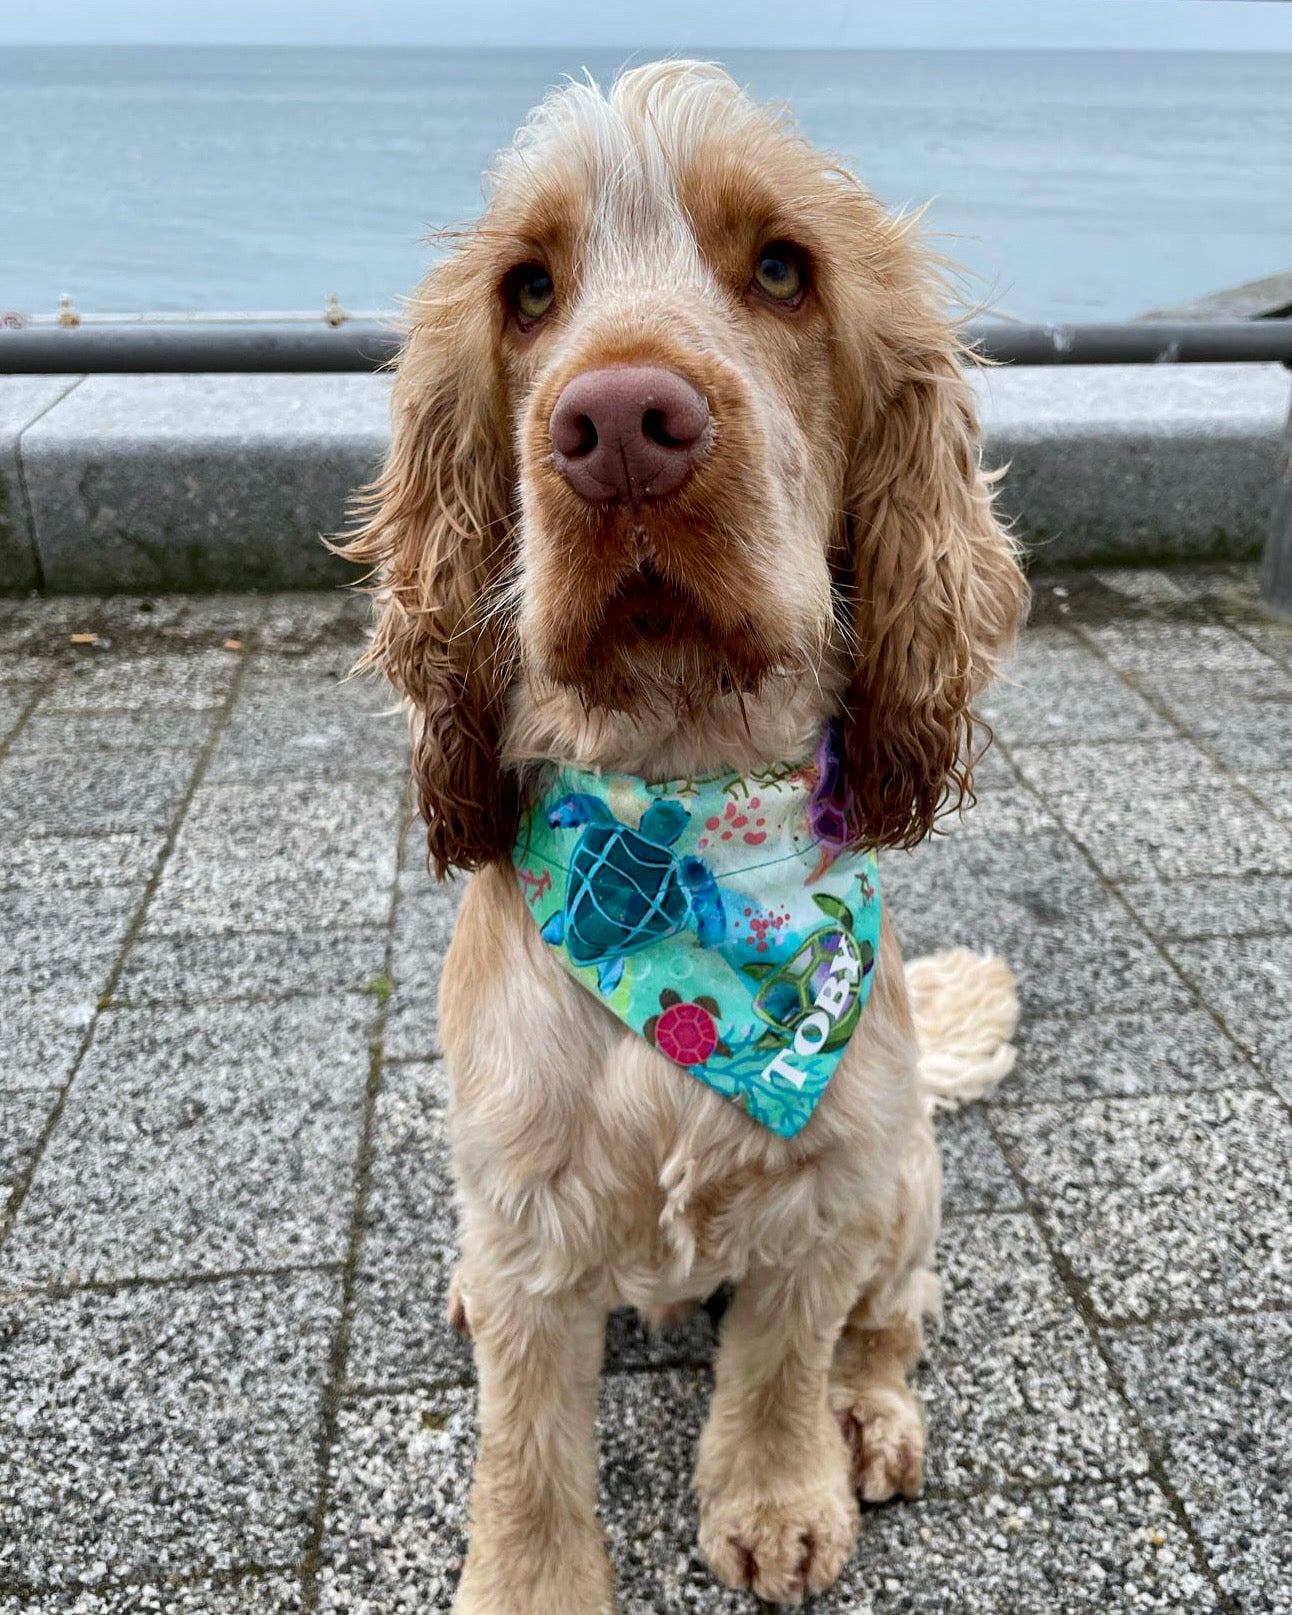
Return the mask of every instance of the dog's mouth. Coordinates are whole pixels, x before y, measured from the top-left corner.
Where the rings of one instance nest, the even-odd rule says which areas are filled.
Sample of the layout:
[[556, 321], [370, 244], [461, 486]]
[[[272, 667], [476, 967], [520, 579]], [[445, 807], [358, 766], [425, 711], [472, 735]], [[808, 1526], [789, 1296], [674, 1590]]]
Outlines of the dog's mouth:
[[633, 638], [645, 644], [673, 641], [702, 629], [701, 615], [692, 597], [683, 589], [666, 577], [649, 561], [621, 580], [606, 603], [600, 634]]
[[680, 712], [703, 704], [716, 694], [756, 691], [776, 663], [754, 624], [741, 619], [725, 626], [691, 589], [672, 580], [659, 566], [647, 559], [614, 583], [585, 635], [567, 633], [549, 647], [544, 671], [558, 683], [576, 690], [588, 706], [620, 711], [666, 707]]

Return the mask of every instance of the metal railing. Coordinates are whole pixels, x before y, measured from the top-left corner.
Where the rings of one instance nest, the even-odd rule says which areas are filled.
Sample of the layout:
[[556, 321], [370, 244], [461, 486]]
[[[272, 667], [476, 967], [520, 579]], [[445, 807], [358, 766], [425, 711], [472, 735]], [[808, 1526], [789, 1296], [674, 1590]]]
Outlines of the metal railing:
[[[252, 319], [215, 323], [185, 320], [172, 323], [98, 323], [86, 318], [74, 326], [47, 325], [0, 329], [0, 374], [180, 373], [203, 372], [371, 372], [387, 366], [397, 353], [400, 338], [391, 321], [349, 318], [334, 326], [318, 320], [271, 323]], [[1143, 321], [1118, 324], [1003, 324], [981, 320], [968, 323], [964, 332], [974, 350], [995, 363], [1029, 365], [1279, 362], [1292, 365], [1292, 319], [1209, 321]]]
[[252, 373], [371, 372], [388, 364], [398, 351], [399, 335], [385, 324], [354, 320], [333, 328], [322, 324], [282, 323], [111, 325], [90, 324], [0, 329], [0, 374], [46, 374], [244, 372]]

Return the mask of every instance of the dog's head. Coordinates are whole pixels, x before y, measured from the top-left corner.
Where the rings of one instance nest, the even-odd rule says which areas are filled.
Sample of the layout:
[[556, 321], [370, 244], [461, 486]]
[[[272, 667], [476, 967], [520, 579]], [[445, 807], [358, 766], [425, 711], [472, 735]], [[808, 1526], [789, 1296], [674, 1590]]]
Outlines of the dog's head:
[[474, 867], [508, 851], [519, 803], [498, 759], [507, 701], [517, 682], [572, 689], [590, 710], [695, 712], [718, 700], [751, 697], [780, 681], [809, 679], [839, 695], [856, 836], [873, 845], [909, 845], [928, 832], [941, 805], [971, 789], [972, 701], [1014, 630], [1025, 592], [1011, 546], [996, 524], [978, 459], [972, 399], [937, 279], [907, 224], [887, 216], [856, 180], [709, 66], [671, 61], [629, 72], [604, 96], [582, 83], [555, 94], [536, 112], [500, 164], [484, 216], [416, 294], [397, 381], [394, 447], [349, 554], [381, 566], [384, 589], [373, 654], [413, 705], [416, 778], [436, 868]]

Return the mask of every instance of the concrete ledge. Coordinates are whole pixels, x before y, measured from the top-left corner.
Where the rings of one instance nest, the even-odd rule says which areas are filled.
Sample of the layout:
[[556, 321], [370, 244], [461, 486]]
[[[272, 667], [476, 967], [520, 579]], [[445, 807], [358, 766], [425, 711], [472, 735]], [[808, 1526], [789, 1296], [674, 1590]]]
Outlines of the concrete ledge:
[[1269, 534], [1278, 490], [1287, 473], [1284, 436], [1292, 393], [1292, 372], [1279, 365], [1229, 365], [1073, 367], [999, 370], [978, 378], [990, 464], [1009, 464], [1000, 499], [1030, 553], [1040, 562], [1059, 564], [1177, 559], [1250, 559], [1260, 554]]
[[51, 593], [315, 587], [349, 573], [320, 543], [320, 534], [340, 530], [349, 492], [373, 473], [388, 443], [389, 378], [360, 375], [274, 375], [90, 376], [21, 435], [21, 460], [43, 585]]
[[[371, 475], [388, 441], [389, 378], [363, 375], [106, 375], [83, 378], [0, 378], [0, 591], [98, 592], [311, 587], [347, 575], [318, 539], [342, 527], [348, 491]], [[1287, 459], [1284, 441], [1292, 374], [1276, 364], [1004, 369], [978, 376], [990, 464], [1009, 464], [1001, 499], [1027, 549], [1046, 564], [1256, 556], [1264, 544]]]

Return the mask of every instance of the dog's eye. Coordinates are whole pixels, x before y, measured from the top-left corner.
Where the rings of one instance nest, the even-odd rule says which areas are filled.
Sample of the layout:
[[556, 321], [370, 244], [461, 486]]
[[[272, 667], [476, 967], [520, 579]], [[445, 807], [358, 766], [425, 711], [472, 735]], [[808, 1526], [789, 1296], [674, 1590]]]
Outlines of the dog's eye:
[[540, 320], [551, 308], [555, 295], [555, 287], [551, 275], [542, 265], [530, 263], [519, 266], [511, 272], [509, 279], [510, 300], [516, 313], [522, 322], [530, 323]]
[[787, 243], [775, 242], [761, 250], [755, 266], [754, 281], [758, 289], [773, 300], [783, 304], [795, 302], [803, 292], [806, 278], [801, 258], [797, 251]]

